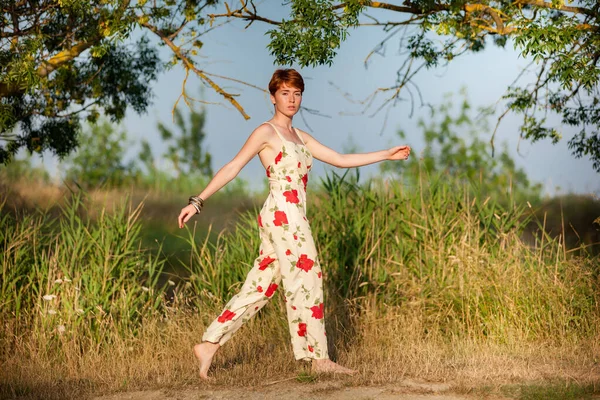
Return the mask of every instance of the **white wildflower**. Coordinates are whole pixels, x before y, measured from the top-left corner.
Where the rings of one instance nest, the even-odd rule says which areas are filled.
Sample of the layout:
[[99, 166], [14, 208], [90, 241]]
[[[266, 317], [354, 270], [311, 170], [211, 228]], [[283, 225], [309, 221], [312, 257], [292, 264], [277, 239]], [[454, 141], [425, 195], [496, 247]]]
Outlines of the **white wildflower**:
[[66, 329], [64, 325], [58, 325], [56, 329], [57, 329], [58, 332], [62, 334], [63, 333], [67, 330]]
[[146, 292], [150, 291], [148, 290], [150, 289], [144, 286], [142, 286], [142, 290]]
[[73, 281], [67, 278], [64, 278], [63, 281], [66, 282], [71, 282]]
[[56, 298], [57, 296], [52, 294], [48, 294], [43, 296], [43, 300], [48, 301], [50, 301]]
[[59, 278], [60, 279], [57, 279], [53, 282], [56, 284], [62, 284], [63, 282], [63, 280]]
[[175, 282], [171, 280], [168, 280], [168, 284], [171, 286], [175, 286]]
[[52, 309], [48, 309], [50, 310], [47, 310], [47, 314], [51, 315], [55, 315], [58, 313], [54, 310]]

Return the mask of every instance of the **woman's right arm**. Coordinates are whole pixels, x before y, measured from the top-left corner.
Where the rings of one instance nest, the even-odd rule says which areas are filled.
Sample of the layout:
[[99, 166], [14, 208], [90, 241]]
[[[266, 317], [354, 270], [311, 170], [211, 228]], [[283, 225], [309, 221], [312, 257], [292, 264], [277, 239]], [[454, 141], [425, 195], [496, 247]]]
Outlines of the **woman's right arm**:
[[[212, 195], [222, 188], [237, 176], [243, 167], [267, 145], [269, 136], [271, 132], [266, 125], [261, 125], [253, 131], [249, 138], [235, 157], [228, 163], [221, 168], [213, 177], [206, 187], [198, 196], [206, 201]], [[178, 219], [179, 227], [183, 228], [184, 224], [196, 213], [196, 209], [191, 204], [182, 209]]]

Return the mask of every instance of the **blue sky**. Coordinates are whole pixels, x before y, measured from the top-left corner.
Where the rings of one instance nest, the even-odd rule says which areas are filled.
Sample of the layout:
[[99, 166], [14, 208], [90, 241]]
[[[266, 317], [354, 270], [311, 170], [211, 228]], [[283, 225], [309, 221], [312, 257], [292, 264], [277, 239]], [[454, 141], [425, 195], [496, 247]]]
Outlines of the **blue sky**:
[[[401, 102], [391, 109], [383, 132], [385, 111], [371, 117], [370, 113], [360, 114], [361, 107], [348, 101], [330, 82], [341, 88], [355, 99], [364, 99], [377, 88], [393, 85], [397, 69], [404, 59], [399, 53], [399, 39], [390, 40], [384, 50], [385, 56], [375, 55], [366, 69], [363, 62], [366, 56], [386, 35], [380, 28], [363, 27], [351, 32], [348, 40], [343, 43], [332, 66], [298, 69], [305, 78], [306, 88], [302, 105], [317, 110], [331, 118], [305, 114], [313, 135], [322, 143], [340, 152], [353, 148], [362, 151], [372, 151], [403, 143], [409, 144], [413, 149], [413, 156], [418, 156], [423, 143], [421, 130], [416, 127], [419, 117], [428, 119], [429, 110], [415, 103], [415, 114], [409, 118], [410, 102]], [[505, 50], [490, 45], [483, 53], [464, 55], [454, 60], [448, 67], [423, 71], [415, 78], [425, 101], [435, 106], [442, 102], [445, 94], [452, 93], [457, 100], [461, 88], [466, 87], [469, 100], [474, 107], [493, 105], [499, 100], [506, 88], [530, 61], [519, 57], [509, 44]], [[595, 173], [589, 160], [577, 160], [571, 154], [564, 139], [558, 146], [546, 141], [531, 145], [522, 141], [518, 152], [518, 118], [509, 116], [502, 122], [497, 135], [497, 143], [506, 142], [518, 165], [524, 168], [531, 180], [542, 183], [547, 194], [570, 192], [600, 194], [600, 175]], [[271, 27], [256, 21], [248, 30], [242, 21], [233, 21], [203, 36], [204, 45], [198, 59], [200, 68], [210, 72], [240, 79], [265, 88], [276, 66], [266, 47], [270, 38], [264, 34]], [[248, 122], [230, 105], [207, 105], [206, 145], [213, 158], [213, 170], [218, 170], [237, 153], [253, 129], [272, 115], [272, 106], [263, 92], [234, 83], [218, 80], [226, 89], [239, 94], [238, 100], [252, 118]], [[183, 67], [176, 66], [161, 75], [154, 87], [153, 104], [145, 115], [128, 114], [124, 122], [131, 142], [131, 154], [138, 152], [137, 142], [143, 137], [150, 141], [155, 154], [163, 151], [156, 126], [158, 121], [171, 125], [171, 110], [181, 91], [184, 75]], [[265, 178], [261, 163], [255, 157], [240, 174], [254, 188], [261, 188]], [[201, 84], [197, 78], [190, 76], [187, 86], [187, 92], [197, 97]], [[269, 14], [275, 17], [285, 15], [286, 7], [269, 3]], [[226, 102], [207, 87], [202, 98], [209, 102]], [[332, 167], [316, 162], [312, 177], [321, 176]], [[362, 176], [379, 174], [379, 166], [362, 167]], [[299, 128], [309, 130], [304, 121], [298, 115], [293, 122]], [[407, 133], [406, 140], [400, 140], [396, 134], [400, 128]], [[487, 140], [491, 131], [481, 133]], [[169, 51], [163, 48], [162, 53], [167, 58]], [[498, 116], [503, 110], [501, 104], [497, 109]], [[170, 168], [166, 162], [161, 167]], [[491, 128], [496, 120], [490, 120]]]

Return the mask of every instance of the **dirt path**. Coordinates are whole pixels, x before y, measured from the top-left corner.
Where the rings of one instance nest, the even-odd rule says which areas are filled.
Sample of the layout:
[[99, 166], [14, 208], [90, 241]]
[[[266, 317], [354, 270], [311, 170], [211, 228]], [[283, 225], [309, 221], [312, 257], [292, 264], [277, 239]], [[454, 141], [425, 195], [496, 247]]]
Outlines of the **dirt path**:
[[[220, 387], [174, 390], [169, 389], [120, 393], [107, 396], [97, 397], [92, 400], [227, 400], [231, 399], [254, 400], [383, 400], [473, 400], [475, 397], [450, 393], [449, 385], [428, 383], [407, 380], [398, 384], [383, 386], [348, 386], [342, 382], [331, 382], [301, 383], [293, 381], [284, 381], [258, 387], [238, 388], [224, 388]], [[503, 398], [493, 397], [498, 400]]]

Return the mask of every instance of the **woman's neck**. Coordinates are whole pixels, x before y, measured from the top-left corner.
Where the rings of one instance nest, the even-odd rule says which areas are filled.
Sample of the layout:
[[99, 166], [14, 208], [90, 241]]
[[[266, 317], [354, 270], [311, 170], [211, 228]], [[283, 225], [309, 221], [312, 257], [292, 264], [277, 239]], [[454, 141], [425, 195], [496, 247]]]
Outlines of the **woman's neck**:
[[291, 130], [292, 126], [292, 118], [286, 116], [281, 114], [276, 114], [273, 118], [272, 120], [276, 125], [287, 128], [289, 130]]

